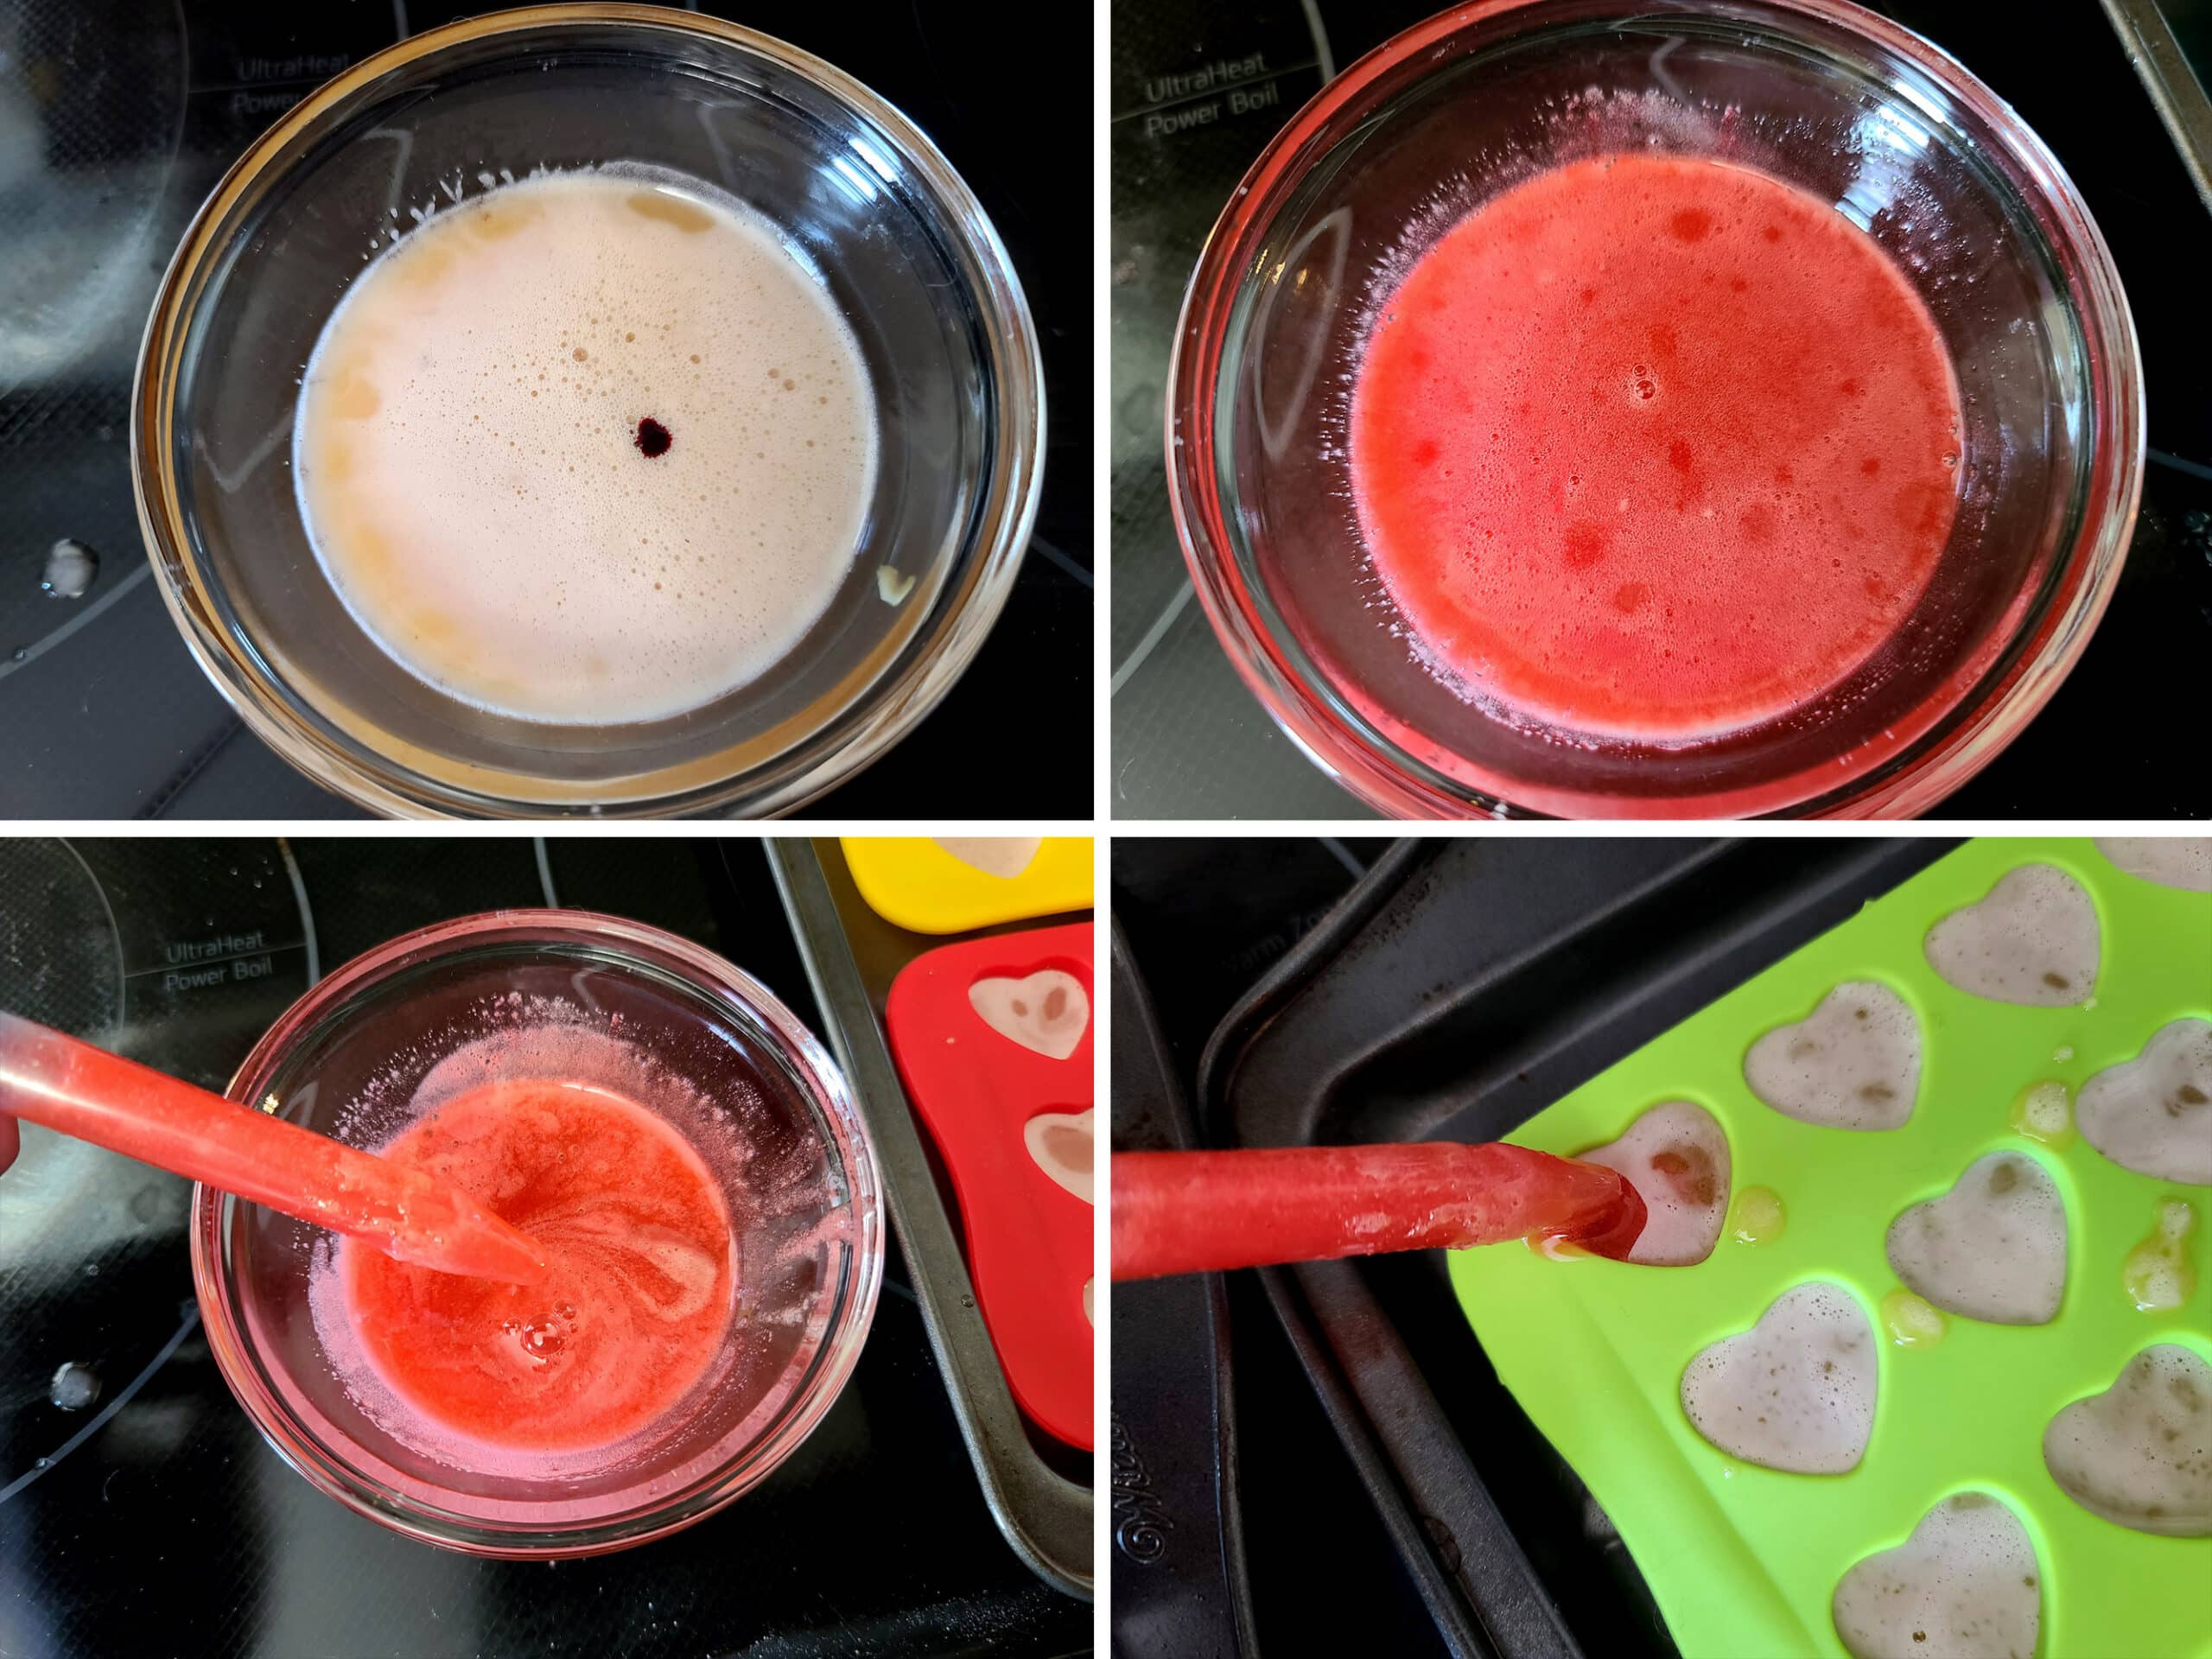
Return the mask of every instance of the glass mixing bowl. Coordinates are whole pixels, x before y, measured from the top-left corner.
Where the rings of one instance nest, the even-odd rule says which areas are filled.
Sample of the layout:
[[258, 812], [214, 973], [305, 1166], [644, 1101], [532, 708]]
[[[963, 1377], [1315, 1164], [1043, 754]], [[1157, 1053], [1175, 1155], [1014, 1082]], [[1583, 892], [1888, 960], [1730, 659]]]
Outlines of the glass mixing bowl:
[[470, 1084], [547, 1075], [609, 1087], [659, 1114], [697, 1150], [721, 1185], [736, 1232], [739, 1302], [728, 1334], [698, 1382], [670, 1410], [610, 1449], [538, 1459], [521, 1472], [510, 1453], [463, 1469], [409, 1444], [404, 1416], [324, 1345], [310, 1294], [328, 1294], [332, 1234], [205, 1186], [194, 1187], [190, 1230], [194, 1276], [211, 1348], [226, 1382], [273, 1448], [321, 1491], [397, 1532], [472, 1554], [512, 1557], [576, 1556], [631, 1546], [683, 1528], [729, 1503], [761, 1480], [812, 1431], [850, 1376], [873, 1316], [884, 1261], [883, 1217], [874, 1153], [844, 1078], [805, 1027], [760, 984], [707, 950], [658, 930], [581, 911], [504, 911], [441, 924], [397, 938], [327, 976], [279, 1019], [237, 1071], [230, 1097], [351, 1144], [373, 1147], [439, 1098]]
[[[315, 780], [376, 811], [423, 816], [780, 812], [805, 803], [880, 753], [934, 706], [971, 659], [1006, 601], [1033, 521], [1043, 451], [1043, 384], [1033, 323], [1003, 246], [968, 189], [921, 131], [875, 94], [826, 63], [769, 38], [709, 17], [643, 7], [575, 5], [497, 13], [426, 33], [365, 60], [296, 106], [245, 153], [200, 210], [162, 284], [138, 365], [131, 440], [141, 521], [164, 596], [197, 660], [255, 732]], [[320, 333], [382, 234], [480, 190], [480, 179], [618, 161], [665, 168], [728, 191], [775, 224], [824, 282], [855, 334], [874, 389], [881, 454], [859, 556], [823, 618], [776, 669], [699, 709], [663, 720], [592, 727], [515, 721], [462, 702], [405, 671], [356, 624], [316, 561], [295, 493], [290, 442], [301, 377]], [[915, 584], [895, 606], [879, 596], [877, 567], [890, 566]]]
[[[1455, 10], [1389, 41], [1325, 87], [1261, 155], [1216, 226], [1187, 294], [1170, 380], [1167, 447], [1173, 504], [1195, 589], [1234, 664], [1281, 726], [1321, 766], [1377, 809], [1404, 816], [1903, 816], [1929, 809], [1989, 760], [2046, 702], [2081, 652], [2115, 583], [2136, 512], [2143, 456], [2140, 367], [2132, 321], [2107, 247], [2058, 162], [2010, 109], [1942, 52], [1874, 14], [1837, 0], [1503, 1]], [[1624, 149], [1719, 156], [1768, 172], [1833, 203], [1893, 256], [1941, 327], [1965, 402], [1958, 519], [1929, 588], [1897, 634], [1847, 679], [1758, 726], [1692, 743], [1624, 742], [1518, 721], [1424, 666], [1365, 550], [1351, 500], [1346, 433], [1365, 320], [1413, 257], [1493, 194], [1543, 168]]]

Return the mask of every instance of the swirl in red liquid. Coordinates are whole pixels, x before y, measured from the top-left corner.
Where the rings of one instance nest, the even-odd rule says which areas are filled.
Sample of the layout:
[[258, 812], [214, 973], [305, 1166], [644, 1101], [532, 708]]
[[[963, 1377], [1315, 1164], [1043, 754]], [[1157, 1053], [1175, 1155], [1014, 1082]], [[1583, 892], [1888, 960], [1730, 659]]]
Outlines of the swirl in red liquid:
[[546, 1282], [526, 1287], [413, 1268], [348, 1240], [340, 1245], [339, 1265], [349, 1322], [377, 1376], [407, 1405], [444, 1428], [499, 1447], [568, 1452], [611, 1445], [641, 1428], [677, 1401], [703, 1373], [730, 1324], [736, 1268], [731, 1219], [709, 1167], [677, 1132], [640, 1105], [600, 1089], [556, 1081], [494, 1083], [460, 1093], [385, 1147], [383, 1155], [450, 1179], [542, 1245], [549, 1262]]
[[1505, 191], [1454, 226], [1414, 264], [1373, 325], [1353, 391], [1350, 454], [1357, 516], [1377, 573], [1421, 641], [1471, 685], [1539, 720], [1587, 733], [1678, 741], [1713, 735], [1772, 717], [1840, 683], [1898, 630], [1931, 579], [1955, 515], [1961, 404], [1948, 353], [1929, 311], [1880, 246], [1825, 202], [1751, 169], [1695, 158], [1619, 156], [1558, 167]]

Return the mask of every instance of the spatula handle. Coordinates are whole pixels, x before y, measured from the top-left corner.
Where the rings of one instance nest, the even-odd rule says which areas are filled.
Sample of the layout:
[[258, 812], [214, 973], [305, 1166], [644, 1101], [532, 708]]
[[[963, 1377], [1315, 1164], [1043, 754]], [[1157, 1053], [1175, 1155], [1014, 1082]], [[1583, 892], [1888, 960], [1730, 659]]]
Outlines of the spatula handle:
[[1467, 1246], [1531, 1237], [1554, 1237], [1605, 1255], [1624, 1255], [1643, 1229], [1646, 1209], [1636, 1188], [1611, 1169], [1511, 1145], [1434, 1143], [1115, 1154], [1110, 1160], [1111, 1277], [1116, 1281], [1402, 1250]]

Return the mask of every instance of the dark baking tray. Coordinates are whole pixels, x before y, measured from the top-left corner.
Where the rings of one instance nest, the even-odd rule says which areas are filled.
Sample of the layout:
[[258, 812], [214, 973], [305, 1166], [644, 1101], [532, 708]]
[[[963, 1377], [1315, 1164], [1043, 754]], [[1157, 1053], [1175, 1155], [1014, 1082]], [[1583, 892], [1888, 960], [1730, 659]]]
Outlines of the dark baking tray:
[[[1221, 1022], [1200, 1061], [1196, 1100], [1203, 1138], [1217, 1146], [1493, 1139], [1897, 886], [1957, 844], [1936, 839], [1483, 839], [1400, 842]], [[1441, 1252], [1263, 1270], [1268, 1296], [1446, 1649], [1481, 1659], [1592, 1659], [1676, 1652], [1640, 1574], [1601, 1510], [1500, 1383], [1451, 1295]]]
[[837, 840], [785, 836], [763, 842], [833, 1052], [851, 1082], [876, 1152], [889, 1219], [908, 1268], [913, 1293], [986, 1502], [1002, 1536], [1027, 1567], [1053, 1588], [1089, 1600], [1094, 1588], [1092, 1457], [1032, 1427], [1016, 1407], [972, 1288], [950, 1181], [909, 1103], [886, 1038], [885, 1003], [898, 973], [919, 955], [955, 938], [971, 938], [1041, 925], [1045, 918], [938, 938], [902, 930], [876, 912], [859, 893]]
[[[1173, 1654], [1185, 1659], [1234, 1659], [1254, 1652], [1253, 1617], [1239, 1507], [1230, 1318], [1224, 1275], [1210, 1273], [1127, 1282], [1113, 1287], [1113, 1380], [1109, 1419], [1110, 1543], [1115, 1557], [1112, 1604], [1113, 1651], [1129, 1659]], [[1118, 1151], [1183, 1150], [1199, 1144], [1174, 1059], [1119, 924], [1111, 928], [1110, 1143]]]

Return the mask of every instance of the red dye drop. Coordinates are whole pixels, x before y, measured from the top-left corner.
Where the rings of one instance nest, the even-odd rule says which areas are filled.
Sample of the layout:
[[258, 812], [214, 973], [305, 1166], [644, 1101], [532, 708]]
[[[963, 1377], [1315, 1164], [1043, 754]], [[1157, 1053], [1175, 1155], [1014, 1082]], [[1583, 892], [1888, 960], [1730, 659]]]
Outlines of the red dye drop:
[[668, 429], [655, 419], [649, 416], [639, 420], [635, 440], [638, 448], [647, 458], [656, 458], [666, 453], [672, 445], [672, 437]]

